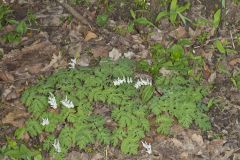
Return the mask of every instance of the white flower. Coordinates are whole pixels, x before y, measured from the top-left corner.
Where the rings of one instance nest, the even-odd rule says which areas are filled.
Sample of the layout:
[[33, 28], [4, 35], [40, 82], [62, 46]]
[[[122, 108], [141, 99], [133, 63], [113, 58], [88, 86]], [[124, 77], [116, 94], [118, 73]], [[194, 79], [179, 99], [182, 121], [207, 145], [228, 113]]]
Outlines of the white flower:
[[63, 99], [61, 102], [65, 107], [70, 108], [74, 108], [74, 106], [73, 102], [67, 99], [67, 95], [64, 101]]
[[74, 69], [76, 64], [76, 58], [73, 59], [72, 58], [70, 64], [69, 62], [70, 67], [68, 68]]
[[148, 79], [145, 80], [141, 78], [140, 79], [139, 81], [138, 79], [134, 86], [136, 89], [137, 89], [144, 85], [146, 86], [147, 85], [152, 85], [152, 82]]
[[141, 140], [143, 147], [148, 151], [145, 151], [149, 154], [153, 153], [152, 152], [151, 145], [150, 142], [148, 145], [145, 140], [145, 142], [143, 142]]
[[42, 122], [41, 125], [46, 126], [44, 125], [49, 125], [49, 122], [48, 118], [42, 118]]
[[61, 152], [61, 148], [60, 145], [59, 140], [55, 139], [53, 144], [52, 144], [56, 151], [56, 152], [60, 153]]
[[126, 80], [128, 84], [131, 83], [133, 83], [133, 81], [131, 77], [127, 77], [127, 80]]
[[125, 78], [124, 76], [121, 80], [119, 77], [115, 80], [113, 80], [114, 86], [118, 86], [124, 83], [128, 83], [128, 84], [133, 82], [132, 78], [130, 77]]
[[56, 109], [57, 107], [56, 99], [54, 95], [52, 93], [48, 93], [51, 95], [48, 97], [48, 102], [51, 106], [52, 108]]

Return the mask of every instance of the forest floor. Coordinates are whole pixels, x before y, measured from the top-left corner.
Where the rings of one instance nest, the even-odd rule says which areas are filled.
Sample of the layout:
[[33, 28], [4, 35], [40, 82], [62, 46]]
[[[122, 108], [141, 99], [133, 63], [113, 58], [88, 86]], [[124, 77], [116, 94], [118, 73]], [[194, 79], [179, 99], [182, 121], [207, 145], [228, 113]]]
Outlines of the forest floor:
[[[103, 159], [136, 160], [154, 159], [165, 160], [211, 160], [240, 160], [240, 75], [240, 40], [240, 5], [228, 0], [223, 8], [221, 2], [204, 0], [192, 0], [190, 8], [183, 15], [194, 21], [202, 17], [209, 21], [201, 25], [194, 25], [188, 22], [185, 26], [179, 18], [174, 26], [168, 18], [164, 18], [153, 27], [148, 25], [136, 25], [132, 32], [127, 32], [128, 22], [134, 21], [130, 14], [131, 6], [124, 2], [113, 2], [114, 6], [110, 6], [107, 1], [90, 1], [81, 5], [71, 4], [72, 8], [89, 21], [89, 25], [83, 25], [67, 10], [59, 3], [52, 1], [28, 1], [20, 0], [9, 4], [13, 12], [13, 16], [19, 21], [27, 18], [30, 9], [34, 16], [36, 24], [28, 26], [27, 33], [22, 36], [19, 43], [10, 43], [0, 39], [0, 94], [1, 98], [0, 109], [0, 148], [7, 144], [7, 138], [13, 138], [15, 130], [24, 126], [24, 122], [31, 115], [20, 101], [21, 93], [30, 85], [35, 83], [40, 79], [49, 75], [61, 68], [67, 68], [71, 58], [77, 58], [77, 65], [86, 67], [96, 65], [100, 58], [109, 56], [115, 59], [126, 57], [138, 61], [142, 59], [151, 59], [150, 45], [157, 43], [167, 46], [181, 39], [186, 38], [190, 39], [193, 44], [184, 50], [192, 50], [196, 55], [200, 55], [204, 60], [202, 71], [205, 81], [212, 84], [213, 88], [207, 100], [214, 99], [213, 105], [208, 113], [211, 121], [212, 129], [206, 133], [193, 126], [188, 129], [182, 127], [176, 123], [171, 129], [171, 136], [155, 134], [145, 139], [152, 144], [153, 153], [149, 155], [141, 145], [137, 155], [128, 155], [122, 154], [119, 148], [109, 146], [106, 153], [104, 147], [96, 147], [91, 151], [71, 149], [65, 159], [70, 160], [99, 160]], [[218, 8], [222, 8], [221, 21], [216, 30], [209, 24]], [[105, 13], [109, 16], [107, 23], [101, 26], [104, 21], [96, 22], [97, 16]], [[215, 40], [219, 40], [226, 51], [222, 54], [220, 49], [215, 47]], [[29, 147], [32, 141], [29, 135], [24, 135], [23, 140]], [[9, 25], [1, 31], [7, 33], [14, 27]], [[8, 159], [3, 155], [0, 159]]]

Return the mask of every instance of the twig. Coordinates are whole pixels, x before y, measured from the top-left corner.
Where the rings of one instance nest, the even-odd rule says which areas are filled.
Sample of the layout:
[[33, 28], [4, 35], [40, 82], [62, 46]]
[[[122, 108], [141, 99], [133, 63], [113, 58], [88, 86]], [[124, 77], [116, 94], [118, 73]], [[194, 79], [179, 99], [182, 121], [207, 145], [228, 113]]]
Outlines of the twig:
[[[200, 48], [200, 47], [208, 45], [209, 43], [214, 41], [222, 39], [222, 37], [217, 37], [218, 38], [214, 38], [207, 40], [205, 44], [198, 46], [193, 47], [196, 49], [196, 48]], [[238, 38], [234, 37], [230, 36], [232, 37], [228, 37], [224, 38], [223, 36], [224, 39], [228, 40], [232, 40], [233, 42], [233, 40]], [[235, 48], [234, 47], [234, 49], [235, 49]]]
[[75, 17], [78, 21], [79, 19], [80, 23], [85, 24], [83, 25], [87, 25], [91, 28], [90, 24], [83, 16], [79, 14], [76, 10], [66, 3], [60, 0], [57, 0], [58, 3], [65, 8], [68, 12], [72, 14], [74, 18]]
[[235, 49], [235, 45], [233, 39], [232, 33], [230, 29], [230, 34], [232, 43], [233, 49]]

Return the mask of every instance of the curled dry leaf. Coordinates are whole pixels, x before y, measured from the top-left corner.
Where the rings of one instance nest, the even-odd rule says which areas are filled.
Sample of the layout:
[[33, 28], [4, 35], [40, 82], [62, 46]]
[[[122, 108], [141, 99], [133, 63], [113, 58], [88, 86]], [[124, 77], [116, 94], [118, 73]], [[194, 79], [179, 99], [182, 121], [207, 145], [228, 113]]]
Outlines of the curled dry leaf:
[[14, 81], [14, 79], [13, 75], [6, 71], [0, 71], [0, 81]]
[[188, 37], [187, 36], [187, 32], [185, 28], [181, 26], [180, 26], [175, 30], [170, 32], [169, 35], [174, 38], [178, 40], [179, 39]]
[[2, 123], [5, 124], [10, 124], [14, 126], [19, 128], [22, 127], [23, 127], [24, 123], [25, 120], [23, 119], [29, 115], [28, 113], [27, 113], [23, 110], [14, 110], [14, 111], [9, 113], [2, 119]]
[[192, 141], [196, 142], [199, 146], [202, 146], [204, 144], [203, 139], [201, 135], [193, 134], [191, 137]]
[[77, 64], [80, 66], [85, 66], [83, 67], [89, 66], [91, 59], [89, 55], [83, 54], [83, 56], [82, 54], [78, 60], [77, 58]]
[[62, 58], [61, 54], [60, 53], [57, 55], [53, 54], [52, 58], [49, 64], [42, 69], [41, 70], [41, 71], [45, 71], [49, 70], [49, 69], [57, 64]]
[[91, 53], [92, 53], [94, 58], [101, 57], [107, 57], [108, 55], [108, 47], [102, 46], [98, 46], [96, 47], [91, 49]]
[[90, 31], [88, 31], [85, 37], [84, 41], [89, 41], [89, 40], [97, 38], [97, 35], [94, 33]]
[[236, 59], [232, 59], [229, 63], [231, 66], [235, 66], [236, 64], [240, 64], [240, 58], [234, 58]]
[[126, 52], [124, 53], [124, 57], [131, 59], [132, 58], [135, 56], [135, 53], [131, 51]]
[[98, 153], [94, 155], [91, 160], [101, 160], [105, 157], [99, 153]]
[[183, 143], [177, 139], [176, 138], [172, 138], [171, 140], [175, 146], [181, 148], [183, 145]]
[[213, 83], [215, 81], [216, 77], [216, 71], [212, 73], [211, 74], [208, 79], [209, 84], [210, 83]]
[[109, 57], [113, 59], [115, 61], [119, 59], [122, 55], [119, 51], [118, 49], [114, 48], [113, 47], [112, 51], [109, 52]]

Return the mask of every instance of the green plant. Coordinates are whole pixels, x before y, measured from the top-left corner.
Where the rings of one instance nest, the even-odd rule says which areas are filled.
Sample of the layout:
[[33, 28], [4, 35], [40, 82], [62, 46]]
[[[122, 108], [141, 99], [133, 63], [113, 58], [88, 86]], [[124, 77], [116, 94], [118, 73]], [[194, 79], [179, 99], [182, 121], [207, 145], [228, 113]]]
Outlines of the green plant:
[[153, 77], [158, 76], [159, 70], [162, 68], [169, 69], [167, 70], [179, 71], [184, 75], [189, 75], [190, 72], [192, 72], [192, 68], [189, 64], [191, 60], [196, 62], [194, 64], [198, 64], [203, 62], [198, 62], [199, 60], [201, 61], [201, 57], [194, 56], [190, 53], [189, 53], [185, 55], [184, 51], [184, 47], [185, 45], [189, 45], [192, 43], [187, 39], [183, 39], [178, 41], [179, 42], [173, 45], [168, 48], [164, 48], [161, 44], [156, 44], [151, 47], [152, 59], [152, 61], [150, 65], [146, 60], [142, 60], [140, 63], [140, 68], [147, 72], [152, 74]]
[[217, 39], [214, 43], [214, 46], [220, 53], [225, 54], [237, 54], [237, 51], [234, 49], [232, 49], [232, 44], [226, 40], [222, 39], [224, 40], [221, 41]]
[[4, 26], [5, 26], [7, 22], [7, 20], [10, 16], [12, 12], [12, 11], [9, 6], [5, 5], [0, 5], [0, 31], [3, 27]]
[[156, 116], [156, 122], [160, 125], [157, 129], [158, 132], [164, 134], [168, 134], [175, 117], [177, 118], [179, 123], [184, 127], [188, 128], [193, 122], [200, 128], [203, 130], [208, 130], [212, 127], [209, 122], [209, 118], [201, 112], [203, 106], [200, 106], [199, 103], [206, 94], [206, 88], [202, 86], [197, 86], [195, 82], [187, 79], [182, 76], [174, 74], [168, 77], [160, 77], [156, 79], [156, 84], [164, 95], [160, 97], [154, 97], [151, 101], [152, 105], [151, 106], [152, 111]]
[[35, 160], [43, 160], [42, 156], [40, 152], [36, 150], [31, 150], [27, 148], [24, 144], [18, 145], [17, 142], [9, 138], [7, 138], [7, 145], [6, 145], [0, 149], [0, 155], [2, 155], [7, 156], [13, 160], [17, 160], [21, 159], [28, 160], [34, 159]]
[[202, 45], [206, 42], [209, 36], [209, 32], [202, 32], [201, 34], [196, 37], [197, 44], [198, 43]]
[[[28, 107], [28, 111], [33, 114], [26, 123], [26, 128], [17, 132], [19, 138], [26, 130], [32, 138], [44, 133], [44, 142], [40, 147], [44, 150], [49, 152], [56, 159], [62, 159], [69, 149], [76, 146], [82, 149], [88, 148], [97, 141], [102, 144], [109, 144], [120, 147], [122, 152], [126, 154], [136, 154], [139, 146], [139, 142], [150, 129], [150, 124], [147, 116], [152, 112], [156, 115], [156, 121], [159, 127], [157, 132], [167, 134], [174, 121], [174, 116], [184, 127], [188, 127], [194, 122], [203, 130], [209, 129], [210, 125], [207, 116], [198, 108], [198, 104], [206, 94], [201, 87], [194, 87], [194, 82], [182, 77], [175, 77], [167, 78], [160, 75], [155, 79], [156, 83], [152, 85], [151, 81], [142, 79], [140, 80], [133, 78], [136, 70], [136, 65], [133, 61], [125, 59], [121, 59], [117, 62], [113, 62], [107, 59], [103, 59], [98, 67], [66, 70], [60, 70], [46, 79], [42, 80], [35, 85], [27, 89], [23, 94], [21, 98], [22, 102]], [[171, 48], [173, 53], [171, 56], [172, 61], [177, 62], [182, 59], [183, 49], [177, 45]], [[95, 110], [98, 104], [104, 105], [109, 108], [108, 113], [100, 114]], [[111, 115], [111, 120], [117, 124], [113, 127], [108, 126], [104, 118], [104, 114]], [[165, 94], [160, 97], [154, 94], [155, 86], [160, 89]], [[51, 105], [53, 108], [49, 107], [49, 101], [55, 99], [56, 104], [52, 102]], [[48, 123], [42, 123], [45, 118], [48, 118]], [[63, 98], [68, 104], [68, 108], [63, 102]], [[56, 149], [59, 145], [61, 148]]]
[[240, 4], [240, 0], [232, 0], [235, 2], [233, 3]]
[[153, 23], [146, 18], [144, 17], [137, 17], [136, 13], [131, 9], [130, 11], [131, 17], [132, 15], [133, 20], [130, 24], [129, 22], [128, 29], [129, 33], [130, 32], [134, 30], [134, 26], [137, 25], [142, 25], [149, 26], [157, 28]]
[[[24, 20], [20, 21], [18, 21], [13, 18], [12, 17], [11, 13], [12, 13], [9, 6], [5, 5], [0, 5], [0, 30], [1, 30], [7, 25], [16, 25], [15, 30], [8, 32], [4, 34], [3, 34], [1, 38], [2, 38], [7, 42], [11, 42], [9, 43], [15, 42], [19, 42], [21, 38], [27, 31], [27, 24]], [[32, 16], [31, 18], [29, 14], [29, 23], [31, 21], [33, 17]]]
[[96, 19], [96, 24], [101, 27], [105, 26], [108, 22], [108, 15], [106, 14], [101, 14], [103, 15], [98, 15]]
[[27, 14], [27, 21], [30, 26], [35, 25], [33, 24], [37, 24], [36, 18], [36, 14], [35, 16], [32, 11], [28, 11]]
[[168, 16], [170, 21], [172, 24], [176, 24], [177, 18], [179, 16], [183, 23], [186, 25], [187, 20], [188, 21], [191, 22], [191, 20], [182, 14], [184, 12], [190, 8], [190, 4], [189, 2], [182, 6], [180, 6], [176, 3], [178, 3], [178, 0], [172, 0], [171, 2], [169, 11], [167, 10], [159, 12], [159, 13], [156, 18], [155, 21], [160, 21], [161, 18]]
[[215, 13], [213, 17], [212, 25], [215, 29], [218, 28], [219, 25], [221, 20], [221, 9], [218, 9]]
[[233, 75], [231, 79], [232, 82], [234, 86], [240, 90], [240, 72], [239, 71]]
[[147, 9], [148, 7], [148, 5], [147, 0], [134, 0], [134, 4], [135, 4], [137, 8], [143, 9]]

